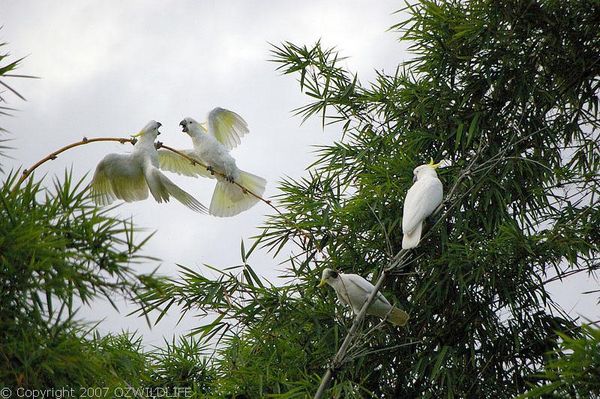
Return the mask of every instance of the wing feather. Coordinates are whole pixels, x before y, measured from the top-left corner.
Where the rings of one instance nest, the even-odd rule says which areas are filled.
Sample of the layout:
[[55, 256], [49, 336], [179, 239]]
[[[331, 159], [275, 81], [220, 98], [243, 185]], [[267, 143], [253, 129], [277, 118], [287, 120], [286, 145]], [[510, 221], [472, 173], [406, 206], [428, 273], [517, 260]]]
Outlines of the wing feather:
[[442, 201], [443, 191], [441, 180], [434, 178], [425, 178], [414, 183], [408, 191], [405, 199], [403, 212], [402, 229], [403, 233], [411, 233], [417, 226], [420, 223], [433, 212]]
[[[182, 175], [195, 177], [200, 176], [210, 178], [214, 178], [206, 168], [200, 165], [194, 165], [187, 159], [171, 151], [164, 149], [158, 150], [160, 169], [180, 174]], [[185, 150], [179, 150], [184, 154], [194, 159], [198, 158], [192, 149]]]
[[[374, 289], [374, 285], [362, 277], [358, 275], [354, 274], [342, 274], [343, 279], [342, 281], [348, 285], [347, 289], [351, 298], [353, 292], [360, 293], [356, 296], [361, 296], [365, 299], [360, 300], [360, 308]], [[377, 295], [377, 299], [389, 305], [389, 303], [382, 293], [378, 291]]]
[[229, 150], [234, 148], [241, 143], [241, 137], [249, 132], [247, 124], [241, 116], [232, 111], [217, 107], [212, 110], [209, 114], [208, 121], [208, 132], [212, 135]]
[[95, 202], [101, 205], [107, 205], [118, 199], [128, 202], [132, 202], [146, 199], [148, 196], [148, 189], [141, 168], [137, 167], [132, 161], [130, 155], [114, 154], [110, 154], [101, 160], [96, 169], [91, 185], [91, 191]]

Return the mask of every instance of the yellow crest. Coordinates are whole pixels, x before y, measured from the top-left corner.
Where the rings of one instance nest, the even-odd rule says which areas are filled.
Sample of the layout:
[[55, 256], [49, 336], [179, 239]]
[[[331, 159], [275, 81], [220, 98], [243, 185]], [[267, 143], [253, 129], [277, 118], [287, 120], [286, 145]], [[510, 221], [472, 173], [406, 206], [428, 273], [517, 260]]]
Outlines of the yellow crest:
[[436, 163], [438, 164], [434, 163], [434, 162], [433, 158], [430, 158], [430, 161], [429, 166], [433, 168], [434, 169], [435, 169], [439, 168], [442, 162]]

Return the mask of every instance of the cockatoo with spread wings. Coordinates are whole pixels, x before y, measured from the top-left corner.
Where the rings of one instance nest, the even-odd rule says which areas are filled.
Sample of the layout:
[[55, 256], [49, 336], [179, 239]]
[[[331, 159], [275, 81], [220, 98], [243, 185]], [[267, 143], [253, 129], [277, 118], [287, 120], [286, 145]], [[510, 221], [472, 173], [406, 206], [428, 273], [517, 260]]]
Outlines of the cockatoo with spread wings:
[[[192, 165], [190, 161], [173, 152], [165, 150], [159, 150], [160, 167], [165, 170], [189, 176], [201, 176], [217, 179], [209, 210], [212, 215], [222, 217], [233, 216], [250, 208], [260, 200], [253, 195], [261, 197], [265, 190], [266, 182], [263, 178], [241, 170], [236, 165], [235, 159], [230, 155], [229, 151], [241, 143], [240, 138], [249, 132], [246, 122], [237, 113], [221, 108], [216, 107], [209, 113], [207, 127], [188, 117], [179, 122], [185, 132], [192, 138], [193, 149], [181, 150], [184, 154], [203, 163], [207, 168], [197, 165]], [[237, 186], [234, 182], [240, 184], [247, 192]], [[215, 174], [212, 172], [217, 172], [224, 175]]]
[[[375, 287], [369, 282], [361, 276], [354, 274], [342, 274], [326, 267], [322, 273], [322, 277], [319, 288], [327, 284], [333, 287], [336, 292], [338, 299], [345, 304], [351, 306], [355, 316], [359, 313], [362, 307], [373, 291]], [[410, 316], [404, 311], [391, 305], [385, 297], [379, 291], [373, 301], [367, 309], [367, 314], [377, 316], [386, 319], [395, 325], [404, 326], [407, 322]]]
[[184, 205], [197, 212], [206, 213], [207, 208], [189, 194], [177, 186], [160, 171], [158, 155], [154, 145], [155, 138], [161, 133], [157, 129], [162, 125], [158, 122], [152, 120], [136, 135], [137, 141], [134, 146], [133, 152], [129, 154], [110, 154], [104, 157], [97, 166], [91, 185], [92, 196], [99, 205], [107, 205], [118, 199], [128, 202], [140, 201], [146, 199], [149, 191], [158, 203], [169, 201], [171, 195]]
[[436, 170], [440, 165], [440, 163], [436, 164], [432, 161], [428, 164], [421, 165], [414, 169], [413, 174], [413, 184], [407, 193], [404, 204], [402, 226], [403, 235], [402, 248], [407, 249], [416, 247], [419, 243], [421, 236], [423, 223], [426, 218], [431, 215], [442, 202], [443, 198], [443, 186], [437, 175]]

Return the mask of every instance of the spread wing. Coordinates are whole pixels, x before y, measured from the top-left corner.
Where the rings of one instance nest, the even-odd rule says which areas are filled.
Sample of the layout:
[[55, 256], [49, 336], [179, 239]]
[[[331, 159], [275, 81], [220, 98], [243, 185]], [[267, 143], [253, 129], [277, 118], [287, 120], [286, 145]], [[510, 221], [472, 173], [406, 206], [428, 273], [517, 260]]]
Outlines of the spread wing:
[[135, 163], [130, 155], [116, 154], [110, 154], [101, 160], [96, 169], [91, 185], [91, 192], [95, 202], [101, 205], [107, 205], [118, 199], [130, 202], [143, 200], [148, 197], [148, 188], [141, 167]]
[[[200, 176], [210, 178], [214, 178], [206, 168], [200, 165], [194, 165], [187, 159], [171, 151], [164, 149], [158, 150], [160, 169], [180, 174], [182, 175], [195, 177]], [[192, 158], [197, 158], [194, 154], [194, 150], [179, 150]]]
[[[358, 275], [354, 274], [342, 274], [343, 280], [341, 280], [345, 283], [348, 294], [354, 304], [358, 303], [360, 308], [364, 302], [375, 288], [372, 284], [362, 277]], [[381, 301], [388, 305], [389, 303], [382, 293], [378, 291], [376, 299]]]
[[212, 110], [209, 114], [208, 121], [208, 132], [212, 135], [229, 150], [234, 148], [241, 143], [241, 137], [249, 132], [247, 124], [241, 116], [232, 111], [217, 107]]
[[442, 201], [443, 192], [442, 184], [440, 180], [436, 178], [425, 178], [415, 182], [408, 191], [405, 199], [403, 212], [402, 229], [403, 233], [411, 233], [417, 226], [420, 223], [433, 212]]

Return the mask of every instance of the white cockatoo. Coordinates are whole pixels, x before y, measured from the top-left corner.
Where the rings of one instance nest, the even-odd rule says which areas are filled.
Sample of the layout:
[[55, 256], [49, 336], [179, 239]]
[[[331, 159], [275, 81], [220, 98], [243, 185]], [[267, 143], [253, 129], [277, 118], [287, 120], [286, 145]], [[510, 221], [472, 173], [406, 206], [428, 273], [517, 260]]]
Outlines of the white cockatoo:
[[419, 243], [421, 237], [423, 221], [434, 212], [437, 207], [442, 203], [443, 195], [443, 186], [437, 175], [436, 170], [440, 165], [440, 163], [436, 164], [432, 161], [428, 164], [421, 165], [414, 169], [413, 174], [413, 184], [407, 193], [404, 204], [402, 226], [403, 235], [402, 248], [407, 249], [416, 247]]
[[[237, 113], [221, 108], [216, 107], [209, 113], [207, 126], [208, 130], [201, 124], [190, 117], [183, 119], [180, 123], [184, 132], [191, 137], [194, 149], [180, 150], [186, 155], [201, 162], [209, 168], [207, 169], [199, 165], [194, 165], [188, 160], [173, 152], [166, 150], [159, 150], [160, 167], [165, 170], [189, 176], [199, 176], [216, 178], [217, 180], [209, 209], [212, 215], [222, 217], [233, 216], [250, 208], [260, 200], [253, 195], [261, 197], [264, 193], [266, 182], [263, 178], [241, 170], [237, 167], [235, 159], [230, 155], [229, 151], [238, 145], [242, 136], [248, 133], [247, 123]], [[251, 193], [245, 191], [232, 182], [239, 184]], [[211, 172], [217, 172], [226, 176], [215, 174]]]
[[92, 196], [99, 205], [107, 205], [118, 199], [128, 202], [140, 201], [146, 199], [149, 191], [158, 203], [169, 201], [170, 195], [194, 211], [206, 214], [207, 208], [189, 194], [176, 185], [159, 170], [159, 161], [154, 142], [159, 132], [160, 122], [150, 121], [139, 133], [133, 136], [138, 139], [131, 154], [109, 154], [101, 160], [96, 169], [91, 185]]
[[[327, 284], [333, 287], [336, 292], [338, 299], [345, 304], [351, 306], [355, 315], [359, 313], [363, 305], [375, 288], [372, 284], [362, 277], [355, 274], [345, 274], [339, 273], [331, 269], [327, 268], [323, 270], [321, 282], [318, 286], [321, 287]], [[367, 314], [384, 318], [396, 325], [403, 326], [407, 323], [409, 316], [405, 311], [391, 305], [381, 292], [378, 292], [374, 300], [367, 309]]]

